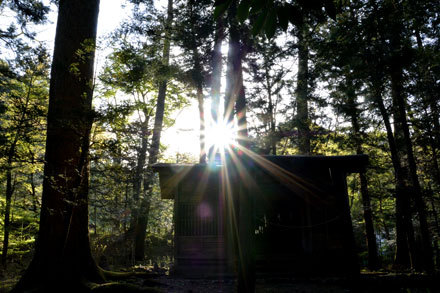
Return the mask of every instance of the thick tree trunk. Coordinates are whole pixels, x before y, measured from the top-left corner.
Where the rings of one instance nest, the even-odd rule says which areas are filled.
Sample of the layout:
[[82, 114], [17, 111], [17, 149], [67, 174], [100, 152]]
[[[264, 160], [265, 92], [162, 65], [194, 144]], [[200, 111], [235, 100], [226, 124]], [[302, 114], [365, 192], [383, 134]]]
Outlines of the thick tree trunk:
[[36, 288], [43, 292], [82, 292], [85, 282], [103, 282], [103, 276], [92, 257], [90, 248], [88, 228], [88, 156], [90, 131], [93, 119], [92, 104], [94, 56], [99, 0], [60, 0], [51, 76], [43, 190], [43, 196], [40, 220], [40, 228], [34, 257], [26, 272], [12, 292], [21, 292]]
[[310, 154], [310, 126], [308, 110], [308, 83], [309, 75], [308, 70], [309, 50], [307, 40], [308, 31], [306, 24], [302, 24], [298, 29], [298, 33], [297, 37], [298, 41], [298, 64], [297, 85], [296, 89], [297, 115], [296, 119], [298, 131], [298, 147], [299, 153], [305, 155]]
[[[164, 79], [159, 83], [159, 87], [154, 124], [153, 133], [151, 144], [149, 151], [148, 165], [146, 174], [144, 178], [144, 196], [140, 206], [140, 211], [137, 217], [137, 223], [135, 233], [135, 258], [138, 262], [144, 260], [145, 256], [145, 243], [146, 231], [148, 224], [149, 213], [151, 201], [152, 187], [154, 173], [150, 167], [157, 162], [159, 151], [162, 128], [165, 108], [165, 102], [168, 80]], [[162, 64], [165, 68], [169, 66], [170, 49], [171, 29], [173, 18], [173, 0], [168, 0], [167, 16], [162, 59]]]

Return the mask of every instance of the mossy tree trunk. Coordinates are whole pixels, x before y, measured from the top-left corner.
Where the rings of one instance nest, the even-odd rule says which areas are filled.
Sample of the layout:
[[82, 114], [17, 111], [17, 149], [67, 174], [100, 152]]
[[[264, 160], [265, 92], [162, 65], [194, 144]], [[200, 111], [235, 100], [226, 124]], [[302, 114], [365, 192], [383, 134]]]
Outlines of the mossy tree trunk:
[[96, 264], [91, 254], [88, 231], [88, 185], [89, 163], [88, 156], [91, 126], [93, 121], [92, 99], [93, 85], [94, 57], [99, 0], [60, 0], [51, 75], [44, 175], [40, 227], [34, 256], [27, 270], [13, 291], [20, 292], [36, 289], [40, 292], [56, 291], [61, 292], [84, 292], [84, 284], [88, 282], [100, 282], [104, 280], [102, 273]]

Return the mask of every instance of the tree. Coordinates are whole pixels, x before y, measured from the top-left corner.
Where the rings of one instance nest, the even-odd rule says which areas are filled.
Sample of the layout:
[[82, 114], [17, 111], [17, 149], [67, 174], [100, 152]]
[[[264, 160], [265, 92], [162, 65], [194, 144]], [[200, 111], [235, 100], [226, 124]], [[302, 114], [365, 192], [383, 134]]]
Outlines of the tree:
[[[176, 16], [176, 36], [175, 34], [176, 43], [182, 48], [186, 55], [183, 59], [185, 63], [189, 82], [194, 89], [198, 104], [199, 114], [199, 125], [200, 137], [199, 142], [200, 148], [199, 163], [206, 163], [206, 134], [205, 103], [204, 88], [206, 84], [206, 66], [209, 60], [206, 53], [211, 47], [210, 39], [213, 33], [214, 27], [212, 16], [209, 9], [212, 1], [193, 1], [191, 0], [186, 3], [182, 3], [178, 9], [181, 13]], [[216, 62], [220, 62], [220, 69], [216, 63], [217, 68], [216, 75], [221, 74], [217, 71], [221, 69], [221, 60], [217, 59]], [[219, 102], [214, 97], [213, 108]], [[220, 54], [221, 59], [221, 52], [215, 52], [215, 54]]]
[[60, 0], [51, 76], [44, 176], [43, 189], [43, 199], [40, 220], [40, 228], [34, 257], [26, 272], [13, 291], [22, 292], [35, 288], [42, 292], [55, 289], [76, 292], [86, 289], [87, 282], [102, 282], [104, 277], [91, 255], [88, 232], [88, 155], [90, 131], [93, 120], [92, 102], [93, 84], [93, 67], [99, 0], [87, 1]]
[[[6, 177], [6, 187], [5, 198], [6, 202], [4, 224], [4, 232], [2, 258], [2, 265], [6, 265], [7, 256], [9, 244], [9, 237], [11, 226], [10, 218], [12, 197], [17, 186], [13, 181], [20, 171], [23, 172], [26, 167], [31, 168], [35, 163], [35, 153], [39, 154], [41, 146], [42, 134], [41, 130], [43, 118], [45, 116], [47, 108], [46, 102], [47, 96], [48, 68], [48, 56], [44, 48], [40, 47], [34, 49], [26, 46], [22, 48], [22, 55], [16, 58], [14, 68], [10, 68], [5, 64], [9, 70], [14, 70], [16, 73], [11, 77], [5, 79], [5, 84], [1, 84], [7, 89], [1, 96], [0, 102], [4, 104], [7, 108], [2, 118], [2, 131], [5, 135], [4, 142], [0, 148], [0, 154], [6, 159], [0, 166], [5, 169]], [[28, 164], [18, 163], [21, 161], [29, 161]]]
[[279, 119], [287, 114], [285, 105], [283, 105], [283, 93], [287, 88], [288, 81], [286, 75], [290, 72], [285, 64], [290, 64], [288, 57], [285, 51], [272, 40], [258, 40], [253, 43], [252, 51], [247, 56], [247, 64], [249, 68], [250, 78], [247, 83], [248, 99], [248, 110], [251, 116], [256, 117], [258, 124], [248, 130], [256, 135], [256, 141], [263, 143], [257, 147], [265, 154], [277, 155], [277, 146], [281, 137], [281, 134], [279, 129], [280, 123]]
[[[144, 194], [146, 195], [141, 202], [141, 212], [137, 220], [135, 242], [135, 257], [139, 260], [143, 260], [145, 251], [145, 238], [150, 206], [150, 202], [152, 190], [152, 186], [154, 175], [151, 166], [157, 162], [159, 153], [160, 141], [162, 131], [165, 109], [165, 102], [168, 82], [168, 78], [166, 75], [160, 80], [159, 85], [152, 139], [149, 150], [148, 167], [146, 176], [144, 178]], [[173, 0], [168, 0], [167, 15], [163, 40], [162, 63], [163, 69], [166, 73], [169, 69], [170, 48], [171, 34], [171, 28], [173, 20]]]

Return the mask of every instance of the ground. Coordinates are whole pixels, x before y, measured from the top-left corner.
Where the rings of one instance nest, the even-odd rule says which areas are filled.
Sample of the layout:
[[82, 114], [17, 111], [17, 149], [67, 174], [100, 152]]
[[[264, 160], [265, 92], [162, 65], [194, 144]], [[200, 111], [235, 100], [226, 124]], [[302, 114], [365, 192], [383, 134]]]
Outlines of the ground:
[[[339, 278], [320, 277], [310, 278], [275, 277], [259, 276], [256, 286], [256, 292], [305, 293], [319, 292], [326, 293], [358, 292], [362, 293], [370, 292], [379, 293], [383, 292], [428, 293], [440, 292], [440, 276], [428, 276], [423, 274], [409, 273], [398, 273], [387, 272], [373, 273], [363, 272], [357, 280], [350, 280]], [[137, 268], [138, 275], [126, 279], [120, 282], [138, 286], [141, 288], [156, 288], [159, 292], [182, 293], [200, 293], [235, 292], [236, 282], [234, 278], [214, 279], [196, 279], [180, 278], [176, 276], [169, 276], [167, 271], [163, 270], [145, 270], [143, 271]], [[13, 286], [18, 280], [18, 274], [14, 276], [5, 271], [3, 271], [0, 277], [0, 293], [9, 292]]]

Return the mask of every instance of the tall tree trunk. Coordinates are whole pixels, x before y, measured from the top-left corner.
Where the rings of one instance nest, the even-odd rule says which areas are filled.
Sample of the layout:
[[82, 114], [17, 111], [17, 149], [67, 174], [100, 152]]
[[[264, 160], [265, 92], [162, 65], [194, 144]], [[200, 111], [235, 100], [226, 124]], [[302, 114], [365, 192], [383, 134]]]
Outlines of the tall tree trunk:
[[373, 90], [374, 100], [380, 112], [385, 125], [391, 156], [393, 166], [396, 180], [396, 246], [395, 265], [400, 268], [401, 267], [406, 268], [411, 267], [416, 257], [414, 232], [413, 230], [412, 219], [410, 209], [410, 196], [404, 168], [402, 167], [397, 148], [388, 113], [383, 102], [381, 86], [377, 83], [373, 83]]
[[60, 0], [51, 75], [44, 174], [42, 204], [40, 219], [40, 228], [34, 257], [26, 272], [12, 292], [28, 291], [37, 288], [41, 291], [78, 292], [85, 289], [85, 282], [101, 282], [104, 278], [91, 255], [88, 231], [88, 155], [91, 125], [93, 121], [92, 105], [94, 56], [99, 0]]
[[[224, 37], [224, 20], [221, 15], [216, 21], [216, 29], [214, 39], [214, 45], [212, 53], [211, 65], [212, 69], [211, 82], [211, 129], [215, 129], [215, 125], [223, 122], [222, 118], [219, 119], [220, 111], [220, 96], [221, 84], [222, 62], [222, 54], [221, 50], [222, 44]], [[212, 163], [215, 159], [215, 146], [211, 146], [208, 150], [208, 160]], [[214, 134], [211, 134], [211, 138]]]
[[406, 106], [406, 100], [404, 96], [403, 82], [404, 82], [402, 59], [401, 53], [402, 51], [402, 32], [401, 15], [400, 6], [395, 9], [394, 21], [392, 27], [391, 41], [390, 43], [393, 53], [390, 62], [391, 93], [393, 100], [393, 104], [395, 124], [396, 138], [400, 140], [397, 144], [401, 150], [402, 155], [406, 157], [409, 171], [409, 176], [412, 189], [412, 195], [414, 199], [419, 221], [422, 246], [421, 257], [416, 264], [416, 269], [423, 269], [429, 272], [433, 271], [434, 267], [432, 251], [431, 238], [427, 221], [426, 209], [424, 201], [422, 197], [422, 192], [417, 173], [417, 168], [407, 120]]
[[191, 47], [193, 63], [193, 68], [192, 77], [195, 84], [196, 90], [196, 94], [198, 102], [199, 118], [199, 123], [200, 135], [199, 140], [200, 150], [199, 159], [199, 163], [206, 163], [205, 134], [205, 121], [204, 106], [203, 83], [202, 66], [198, 49], [197, 40], [195, 39], [196, 35], [194, 25], [195, 21], [194, 16], [194, 0], [189, 0], [190, 17], [191, 29], [192, 33], [190, 43], [191, 41]]
[[[379, 267], [379, 263], [377, 251], [376, 236], [375, 236], [373, 220], [372, 213], [370, 197], [368, 190], [368, 184], [366, 175], [363, 171], [358, 175], [360, 176], [361, 194], [363, 206], [363, 211], [365, 224], [366, 238], [368, 250], [368, 266], [370, 270], [377, 270]], [[356, 93], [352, 89], [352, 85], [348, 83], [348, 88], [350, 89], [348, 93], [348, 102], [351, 119], [354, 140], [357, 154], [363, 154], [362, 143], [359, 121], [359, 111], [356, 104]]]
[[[234, 117], [234, 105], [237, 117], [238, 143], [242, 149], [247, 148], [248, 142], [248, 138], [246, 118], [246, 109], [245, 92], [243, 84], [242, 65], [242, 59], [245, 53], [240, 43], [241, 37], [238, 23], [236, 17], [237, 1], [233, 0], [228, 10], [229, 34], [229, 43], [226, 90], [225, 97], [225, 121], [232, 124]], [[234, 243], [238, 244], [236, 248], [238, 281], [237, 288], [237, 292], [254, 292], [256, 276], [255, 273], [255, 255], [254, 246], [255, 226], [253, 198], [245, 188], [238, 191], [238, 205], [235, 209], [238, 222], [238, 227], [239, 235], [234, 235]], [[230, 171], [236, 167], [226, 165]], [[241, 164], [241, 158], [237, 159], [236, 164]], [[232, 178], [230, 182], [235, 182]]]
[[144, 241], [137, 236], [141, 234], [138, 230], [140, 228], [138, 224], [138, 220], [140, 215], [143, 211], [139, 209], [139, 205], [141, 196], [142, 183], [143, 183], [146, 159], [146, 155], [148, 146], [148, 132], [149, 120], [147, 111], [144, 111], [145, 115], [145, 119], [141, 125], [141, 144], [138, 152], [138, 156], [136, 169], [133, 188], [133, 202], [134, 204], [132, 208], [132, 218], [130, 230], [135, 237], [133, 242], [134, 250], [135, 260], [142, 260], [144, 255], [140, 250], [144, 248], [139, 244], [138, 241]]
[[145, 120], [141, 122], [141, 143], [138, 151], [137, 162], [134, 181], [133, 188], [133, 198], [135, 202], [139, 202], [138, 201], [140, 197], [143, 179], [145, 163], [146, 163], [146, 156], [148, 145], [148, 132], [149, 120], [147, 116], [145, 116]]
[[214, 45], [212, 53], [212, 65], [211, 88], [211, 112], [212, 122], [216, 124], [218, 122], [220, 98], [221, 83], [222, 61], [222, 55], [221, 48], [224, 37], [224, 25], [223, 18], [219, 17], [216, 21], [216, 27]]
[[[418, 67], [418, 78], [422, 85], [423, 91], [421, 98], [426, 109], [428, 108], [431, 110], [430, 115], [426, 116], [431, 118], [432, 123], [433, 135], [435, 139], [436, 149], [440, 149], [440, 125], [439, 116], [440, 110], [438, 104], [439, 99], [440, 99], [439, 95], [438, 86], [436, 86], [436, 80], [432, 72], [432, 68], [429, 63], [432, 60], [424, 61], [427, 59], [424, 55], [422, 58], [419, 58]], [[425, 54], [425, 50], [420, 33], [419, 27], [415, 27], [415, 35], [416, 37], [418, 50], [423, 54]]]
[[197, 98], [198, 102], [199, 118], [199, 129], [200, 133], [199, 142], [200, 148], [199, 163], [206, 163], [206, 158], [205, 137], [205, 122], [204, 107], [204, 103], [203, 88], [201, 84], [197, 84]]
[[[368, 66], [375, 69], [370, 77], [371, 79], [373, 100], [379, 110], [384, 122], [386, 130], [396, 182], [395, 194], [396, 216], [396, 251], [395, 255], [394, 266], [399, 269], [413, 267], [417, 260], [417, 256], [411, 210], [411, 195], [409, 189], [409, 182], [407, 169], [402, 164], [401, 154], [398, 150], [399, 138], [395, 136], [396, 132], [393, 133], [388, 112], [384, 104], [382, 96], [384, 79], [385, 79], [385, 64], [384, 57], [380, 55], [375, 59], [377, 60]], [[380, 29], [376, 28], [377, 39], [380, 40], [376, 51], [384, 53], [382, 49], [388, 46]], [[375, 14], [377, 14], [378, 5], [374, 5]]]
[[36, 214], [37, 212], [37, 208], [38, 202], [36, 190], [35, 179], [34, 173], [31, 173], [29, 176], [29, 178], [31, 186], [32, 204], [32, 209]]
[[6, 269], [7, 260], [7, 256], [9, 245], [10, 220], [10, 216], [12, 197], [13, 193], [12, 180], [12, 162], [9, 158], [8, 160], [8, 164], [6, 168], [6, 196], [5, 198], [6, 202], [4, 220], [4, 233], [2, 253], [2, 264]]
[[269, 139], [270, 147], [267, 149], [271, 149], [271, 151], [272, 155], [276, 155], [277, 152], [276, 147], [277, 143], [275, 135], [275, 118], [273, 101], [272, 96], [272, 86], [270, 80], [270, 71], [269, 67], [267, 63], [268, 61], [268, 57], [266, 53], [264, 56], [265, 60], [262, 62], [264, 62], [264, 66], [266, 82], [267, 97], [268, 101], [269, 122], [270, 136], [270, 141]]
[[394, 114], [394, 118], [396, 123], [395, 127], [396, 133], [399, 140], [396, 144], [399, 148], [402, 155], [406, 157], [408, 165], [410, 181], [413, 192], [412, 192], [419, 219], [420, 229], [422, 244], [421, 258], [416, 263], [416, 269], [424, 269], [428, 271], [433, 271], [433, 262], [431, 240], [430, 234], [427, 221], [426, 210], [425, 204], [422, 195], [421, 187], [418, 179], [416, 162], [415, 161], [409, 129], [406, 117], [406, 103], [403, 96], [402, 80], [403, 76], [403, 72], [401, 66], [394, 62], [395, 67], [391, 69], [391, 84], [393, 100]]
[[234, 106], [237, 100], [238, 95], [240, 91], [239, 72], [241, 65], [241, 56], [240, 37], [239, 33], [238, 26], [235, 19], [236, 11], [236, 1], [233, 1], [230, 7], [228, 12], [229, 34], [228, 53], [227, 60], [226, 87], [224, 101], [224, 121], [228, 124], [232, 124], [234, 120]]
[[239, 87], [235, 108], [237, 115], [238, 142], [242, 147], [248, 148], [249, 142], [248, 138], [247, 117], [247, 109], [246, 104], [245, 89], [243, 83], [242, 57], [243, 51], [240, 55], [238, 70], [238, 89]]
[[[144, 178], [144, 198], [141, 202], [139, 216], [138, 214], [135, 236], [135, 260], [142, 261], [145, 257], [145, 240], [151, 201], [153, 177], [154, 175], [151, 166], [157, 162], [159, 151], [161, 134], [162, 130], [165, 107], [165, 102], [168, 80], [164, 79], [159, 83], [159, 87], [154, 124], [153, 133], [149, 154], [147, 172]], [[169, 66], [171, 29], [173, 18], [173, 0], [168, 0], [167, 17], [165, 27], [164, 43], [162, 59], [162, 64], [165, 68]]]
[[309, 51], [307, 37], [308, 39], [308, 26], [304, 22], [306, 17], [303, 17], [303, 24], [298, 27], [298, 33], [297, 37], [298, 41], [298, 64], [297, 85], [296, 89], [297, 111], [297, 115], [296, 119], [298, 131], [298, 146], [300, 154], [310, 154], [310, 128], [308, 108], [308, 98], [309, 94], [308, 85], [309, 75], [308, 70]]

